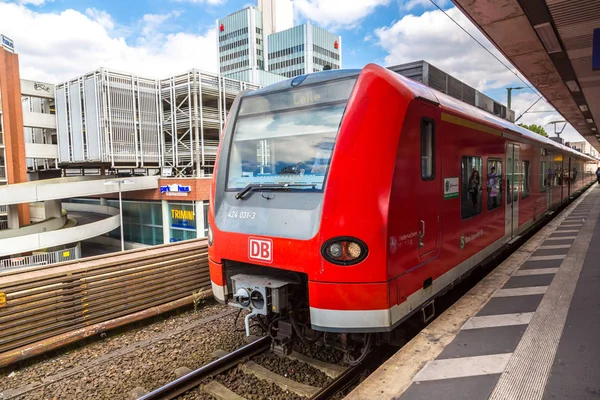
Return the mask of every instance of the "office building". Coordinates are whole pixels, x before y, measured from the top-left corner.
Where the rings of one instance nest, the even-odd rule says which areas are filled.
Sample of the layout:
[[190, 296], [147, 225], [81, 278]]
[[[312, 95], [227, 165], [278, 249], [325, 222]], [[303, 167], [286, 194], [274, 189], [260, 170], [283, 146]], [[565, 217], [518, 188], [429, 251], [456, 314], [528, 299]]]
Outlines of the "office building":
[[217, 21], [219, 58], [219, 69], [222, 74], [231, 78], [255, 83], [263, 86], [285, 79], [308, 73], [322, 71], [326, 65], [332, 69], [342, 69], [342, 41], [341, 36], [333, 34], [310, 23], [293, 26], [293, 8], [290, 0], [259, 0], [258, 7], [250, 6]]

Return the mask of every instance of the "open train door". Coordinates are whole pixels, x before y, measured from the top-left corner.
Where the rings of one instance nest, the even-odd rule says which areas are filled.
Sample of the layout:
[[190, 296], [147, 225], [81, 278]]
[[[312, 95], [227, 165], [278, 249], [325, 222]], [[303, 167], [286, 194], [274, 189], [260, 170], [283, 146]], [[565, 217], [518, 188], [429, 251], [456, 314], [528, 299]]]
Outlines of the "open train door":
[[505, 235], [510, 238], [514, 238], [518, 233], [519, 203], [519, 195], [521, 182], [520, 175], [520, 146], [512, 143], [507, 143], [506, 154], [506, 162], [507, 166], [506, 175], [506, 189], [507, 187], [506, 202]]
[[421, 180], [419, 188], [416, 192], [418, 208], [419, 231], [419, 255], [423, 258], [428, 258], [436, 254], [439, 249], [441, 198], [441, 161], [440, 150], [441, 142], [436, 121], [437, 110], [428, 104], [421, 104], [420, 137], [420, 168]]

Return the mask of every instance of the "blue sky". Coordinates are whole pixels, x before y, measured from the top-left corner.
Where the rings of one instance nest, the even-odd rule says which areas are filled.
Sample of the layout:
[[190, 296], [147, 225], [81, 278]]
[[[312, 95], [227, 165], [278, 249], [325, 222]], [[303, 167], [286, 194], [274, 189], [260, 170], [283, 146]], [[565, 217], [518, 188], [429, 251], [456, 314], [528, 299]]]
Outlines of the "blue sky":
[[[144, 76], [161, 78], [195, 68], [217, 73], [216, 35], [216, 19], [252, 4], [257, 0], [148, 0], [144, 1], [88, 0], [0, 0], [0, 32], [12, 38], [20, 57], [22, 78], [58, 83], [104, 66]], [[501, 102], [506, 102], [506, 86], [524, 86], [517, 77], [489, 54], [428, 0], [293, 0], [296, 24], [310, 21], [343, 37], [343, 63], [345, 68], [360, 68], [371, 61], [386, 66], [423, 59]], [[453, 18], [493, 53], [504, 59], [460, 11], [455, 8], [450, 0], [434, 0]], [[520, 115], [538, 96], [527, 89], [513, 94], [513, 107]], [[555, 113], [537, 113], [524, 116], [522, 122], [542, 124], [562, 118]], [[542, 101], [532, 110], [550, 110], [549, 105]]]

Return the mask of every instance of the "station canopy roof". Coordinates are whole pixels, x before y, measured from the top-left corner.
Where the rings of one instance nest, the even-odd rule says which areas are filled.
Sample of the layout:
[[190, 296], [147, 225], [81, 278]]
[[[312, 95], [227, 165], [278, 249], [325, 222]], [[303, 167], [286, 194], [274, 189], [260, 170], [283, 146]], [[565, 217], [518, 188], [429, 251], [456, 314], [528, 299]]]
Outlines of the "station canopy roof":
[[[600, 28], [600, 0], [452, 0], [478, 27], [577, 131], [600, 152], [600, 70], [592, 70], [593, 41], [594, 29]], [[596, 46], [600, 52], [600, 43], [596, 43]]]

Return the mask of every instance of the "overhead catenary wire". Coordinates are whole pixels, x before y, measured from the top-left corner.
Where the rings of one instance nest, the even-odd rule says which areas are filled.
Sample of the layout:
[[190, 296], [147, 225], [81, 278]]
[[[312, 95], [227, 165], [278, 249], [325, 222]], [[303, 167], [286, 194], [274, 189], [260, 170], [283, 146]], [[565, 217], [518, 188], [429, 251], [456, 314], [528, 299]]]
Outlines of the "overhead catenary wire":
[[526, 113], [542, 99], [541, 95], [530, 107], [517, 118], [516, 117], [515, 123]]
[[541, 97], [541, 95], [526, 81], [522, 78], [514, 71], [508, 66], [498, 57], [494, 54], [483, 44], [476, 38], [472, 35], [454, 19], [433, 0], [428, 0], [437, 8], [462, 30], [472, 39], [477, 43], [487, 52], [506, 68], [509, 71], [513, 74], [535, 94]]
[[494, 54], [483, 44], [476, 38], [472, 35], [462, 26], [444, 10], [433, 0], [428, 0], [437, 8], [473, 40], [500, 63], [509, 71], [513, 74], [535, 94], [539, 97], [532, 105], [515, 120], [515, 123], [534, 106], [543, 98], [529, 83], [522, 78], [514, 71], [508, 66], [498, 57]]

